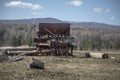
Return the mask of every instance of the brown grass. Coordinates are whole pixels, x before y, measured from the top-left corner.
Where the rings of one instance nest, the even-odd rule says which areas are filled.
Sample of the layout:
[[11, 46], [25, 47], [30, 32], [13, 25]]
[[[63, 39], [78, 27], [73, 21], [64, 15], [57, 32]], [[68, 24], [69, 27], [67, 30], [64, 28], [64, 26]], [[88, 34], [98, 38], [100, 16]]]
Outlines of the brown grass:
[[84, 52], [77, 52], [73, 54], [76, 56], [72, 57], [68, 57], [60, 56], [62, 57], [48, 56], [33, 56], [36, 58], [44, 62], [45, 64], [45, 70], [34, 69], [30, 69], [27, 67], [27, 63], [26, 60], [21, 61], [17, 62], [8, 62], [0, 63], [0, 80], [120, 80], [120, 54], [109, 54], [110, 57], [115, 57], [115, 59], [99, 59], [89, 58], [85, 58], [85, 56]]

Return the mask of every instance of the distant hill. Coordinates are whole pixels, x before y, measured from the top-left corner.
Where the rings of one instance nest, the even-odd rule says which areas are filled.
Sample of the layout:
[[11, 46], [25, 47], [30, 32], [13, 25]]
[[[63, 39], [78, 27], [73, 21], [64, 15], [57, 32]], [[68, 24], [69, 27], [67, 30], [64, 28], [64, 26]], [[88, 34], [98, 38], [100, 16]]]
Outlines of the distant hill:
[[31, 24], [38, 25], [40, 23], [65, 23], [66, 22], [71, 23], [71, 27], [84, 28], [120, 28], [120, 26], [116, 25], [111, 25], [103, 23], [91, 22], [74, 22], [64, 21], [54, 18], [33, 18], [31, 19], [27, 19], [13, 20], [0, 20], [0, 23], [5, 24]]
[[62, 22], [62, 21], [55, 18], [34, 18], [30, 19], [26, 19], [14, 20], [0, 20], [0, 23], [9, 24], [32, 24], [45, 23], [57, 23]]
[[83, 28], [120, 28], [120, 26], [116, 25], [112, 25], [103, 23], [91, 22], [81, 22], [75, 23], [77, 22], [72, 22], [71, 25], [72, 27]]

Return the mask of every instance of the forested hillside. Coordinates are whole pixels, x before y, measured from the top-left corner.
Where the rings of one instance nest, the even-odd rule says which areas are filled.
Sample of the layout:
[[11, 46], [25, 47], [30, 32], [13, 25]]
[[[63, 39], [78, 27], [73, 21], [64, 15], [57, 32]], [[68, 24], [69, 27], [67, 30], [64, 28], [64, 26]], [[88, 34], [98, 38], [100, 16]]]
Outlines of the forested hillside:
[[7, 24], [0, 24], [0, 46], [11, 46], [26, 45], [32, 45], [33, 38], [36, 37], [36, 32], [37, 30], [36, 31], [37, 26], [35, 25], [29, 24], [31, 25], [27, 24], [9, 24], [11, 25]]
[[105, 50], [107, 49], [112, 50], [110, 49], [115, 50], [119, 50], [120, 48], [120, 28], [105, 28], [107, 29], [103, 28], [99, 29], [100, 28], [72, 28], [71, 31], [71, 36], [75, 37], [76, 41], [77, 49], [82, 50]]
[[[75, 49], [82, 50], [101, 50], [108, 49], [119, 50], [120, 48], [120, 26], [111, 25], [99, 23], [89, 22], [90, 23], [85, 22], [79, 23], [72, 22], [71, 25], [71, 36], [75, 38], [76, 39], [76, 43], [75, 41], [77, 48]], [[37, 37], [36, 34], [37, 36], [38, 27], [38, 23], [53, 22], [64, 22], [66, 21], [62, 21], [55, 19], [48, 18], [44, 19], [39, 19], [21, 20], [5, 20], [1, 20], [0, 23], [0, 46], [11, 46], [28, 45], [34, 45], [33, 40], [33, 38]]]

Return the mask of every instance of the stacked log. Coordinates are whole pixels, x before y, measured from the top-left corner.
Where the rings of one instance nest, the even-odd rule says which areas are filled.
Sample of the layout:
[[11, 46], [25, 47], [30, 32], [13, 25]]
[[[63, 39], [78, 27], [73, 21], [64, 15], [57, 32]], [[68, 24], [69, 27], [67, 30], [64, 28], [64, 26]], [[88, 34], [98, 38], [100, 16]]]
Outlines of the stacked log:
[[105, 59], [109, 58], [108, 54], [104, 53], [94, 53], [90, 52], [92, 53], [87, 53], [85, 54], [88, 59], [88, 57], [99, 58]]
[[37, 55], [38, 53], [38, 51], [37, 50], [33, 50], [25, 51], [18, 50], [16, 51], [9, 51], [9, 53], [16, 55], [17, 55], [21, 54], [26, 53], [26, 55], [33, 55], [31, 54]]
[[36, 50], [36, 47], [32, 46], [31, 47], [27, 46], [28, 47], [24, 46], [20, 46], [12, 47], [14, 46], [9, 46], [7, 47], [0, 47], [0, 50], [5, 50], [14, 51], [19, 50], [23, 51]]
[[5, 54], [9, 56], [17, 55], [21, 54], [26, 53], [26, 55], [38, 55], [38, 50], [36, 50], [36, 47], [32, 46], [31, 47], [27, 46], [19, 46], [15, 47], [9, 46], [11, 47], [0, 47], [1, 52], [2, 51], [6, 51]]

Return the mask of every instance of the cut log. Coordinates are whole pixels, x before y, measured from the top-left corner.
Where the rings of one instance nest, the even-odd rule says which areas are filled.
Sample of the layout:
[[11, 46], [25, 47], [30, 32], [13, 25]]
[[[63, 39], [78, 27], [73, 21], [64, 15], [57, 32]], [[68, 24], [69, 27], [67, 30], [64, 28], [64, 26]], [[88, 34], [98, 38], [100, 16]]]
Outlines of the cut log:
[[0, 62], [9, 61], [9, 57], [5, 54], [5, 51], [0, 51]]
[[100, 58], [105, 59], [109, 58], [108, 54], [104, 53], [87, 53], [85, 54], [87, 58], [89, 57]]
[[85, 55], [88, 59], [89, 58], [91, 57], [90, 53], [85, 53]]
[[44, 69], [44, 63], [41, 61], [37, 59], [33, 58], [29, 58], [28, 63], [29, 63], [29, 67], [32, 68], [40, 69]]
[[21, 57], [18, 57], [11, 59], [12, 62], [21, 61], [25, 58], [23, 56], [19, 56]]
[[19, 50], [25, 51], [24, 50], [26, 51], [29, 50], [36, 50], [36, 47], [32, 46], [31, 47], [27, 46], [28, 47], [24, 46], [20, 46], [12, 47], [14, 46], [9, 46], [7, 47], [0, 47], [0, 50], [5, 50], [13, 51], [16, 50], [14, 51]]
[[37, 50], [27, 51], [22, 51], [18, 50], [20, 51], [10, 51], [10, 53], [16, 55], [21, 54], [22, 55], [24, 53], [27, 55], [37, 54], [39, 52]]

